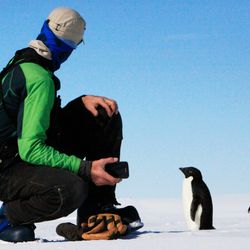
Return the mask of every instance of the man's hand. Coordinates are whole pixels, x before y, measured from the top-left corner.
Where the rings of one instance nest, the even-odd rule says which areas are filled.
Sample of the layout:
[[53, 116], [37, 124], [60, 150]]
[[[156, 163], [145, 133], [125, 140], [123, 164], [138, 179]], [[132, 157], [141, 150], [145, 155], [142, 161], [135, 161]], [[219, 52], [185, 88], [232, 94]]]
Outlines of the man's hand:
[[92, 163], [91, 174], [91, 178], [92, 180], [96, 186], [109, 185], [114, 185], [120, 182], [122, 180], [119, 178], [115, 178], [107, 173], [105, 170], [105, 165], [111, 163], [118, 161], [118, 158], [108, 157], [110, 158], [105, 158], [98, 160], [93, 161]]
[[110, 117], [114, 114], [117, 114], [118, 112], [118, 106], [116, 102], [116, 101], [113, 100], [105, 97], [99, 96], [98, 96], [87, 95], [82, 97], [82, 101], [86, 108], [88, 110], [95, 116], [99, 115], [98, 114], [97, 108], [99, 105], [103, 107], [106, 111], [109, 117]]

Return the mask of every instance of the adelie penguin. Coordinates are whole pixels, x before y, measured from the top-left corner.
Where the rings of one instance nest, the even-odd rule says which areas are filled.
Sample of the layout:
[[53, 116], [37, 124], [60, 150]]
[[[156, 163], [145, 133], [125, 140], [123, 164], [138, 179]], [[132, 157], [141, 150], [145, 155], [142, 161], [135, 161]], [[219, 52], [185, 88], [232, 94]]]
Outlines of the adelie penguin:
[[211, 195], [209, 190], [207, 186], [203, 180], [201, 172], [197, 168], [191, 167], [179, 168], [184, 173], [185, 177], [183, 184], [183, 202], [184, 212], [188, 227], [191, 230], [208, 230], [215, 229], [213, 226], [213, 207]]

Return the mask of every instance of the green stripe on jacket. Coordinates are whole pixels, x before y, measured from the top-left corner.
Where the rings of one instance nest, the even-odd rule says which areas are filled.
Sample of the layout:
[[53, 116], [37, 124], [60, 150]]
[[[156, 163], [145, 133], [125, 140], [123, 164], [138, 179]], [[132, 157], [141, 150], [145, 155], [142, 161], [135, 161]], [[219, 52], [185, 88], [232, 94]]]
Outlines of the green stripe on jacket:
[[18, 146], [21, 159], [27, 162], [37, 165], [42, 165], [54, 167], [59, 167], [67, 169], [77, 174], [80, 167], [81, 159], [75, 156], [70, 156], [63, 154], [51, 147], [46, 145], [45, 142], [47, 138], [46, 133], [50, 124], [50, 113], [54, 104], [55, 94], [55, 90], [54, 83], [52, 79], [52, 73], [47, 71], [39, 65], [32, 63], [24, 63], [20, 65], [26, 80], [26, 87], [27, 95], [24, 101], [24, 106], [22, 122], [22, 129], [21, 134], [18, 139]]

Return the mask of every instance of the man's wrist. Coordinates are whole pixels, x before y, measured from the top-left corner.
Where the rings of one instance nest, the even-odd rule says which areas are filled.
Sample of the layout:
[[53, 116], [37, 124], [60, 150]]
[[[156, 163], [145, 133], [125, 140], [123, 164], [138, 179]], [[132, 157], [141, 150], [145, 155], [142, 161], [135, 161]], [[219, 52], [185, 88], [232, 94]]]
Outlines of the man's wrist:
[[86, 181], [91, 181], [91, 175], [92, 161], [86, 161], [82, 160], [80, 164], [79, 170], [78, 171], [78, 175], [84, 179]]

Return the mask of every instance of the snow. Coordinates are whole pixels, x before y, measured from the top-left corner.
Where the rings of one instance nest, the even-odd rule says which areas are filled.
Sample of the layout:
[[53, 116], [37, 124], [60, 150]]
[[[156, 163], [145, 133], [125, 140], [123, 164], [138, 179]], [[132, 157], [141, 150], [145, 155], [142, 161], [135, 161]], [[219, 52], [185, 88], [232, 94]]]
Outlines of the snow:
[[55, 229], [58, 224], [62, 222], [75, 222], [75, 213], [63, 218], [54, 221], [39, 223], [37, 225], [36, 233], [37, 241], [33, 242], [12, 244], [0, 241], [0, 250], [7, 250], [12, 249], [39, 250], [43, 249], [50, 250], [59, 250], [63, 249], [68, 250], [97, 249], [108, 250], [112, 249], [119, 250], [131, 249], [156, 250], [160, 249], [179, 250], [225, 250], [245, 250], [250, 248], [250, 215], [246, 212], [250, 204], [249, 195], [229, 195], [225, 196], [217, 196], [213, 198], [214, 210], [214, 224], [216, 230], [190, 232], [187, 228], [182, 208], [182, 202], [181, 198], [148, 199], [118, 199], [125, 205], [135, 205], [138, 209], [145, 225], [144, 227], [137, 232], [123, 239], [108, 241], [91, 241], [69, 242], [56, 234]]

